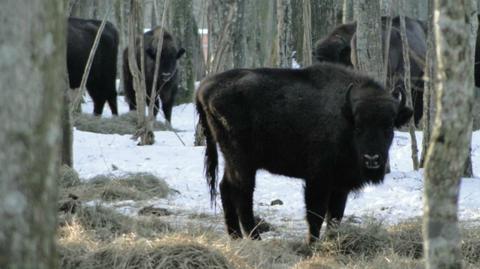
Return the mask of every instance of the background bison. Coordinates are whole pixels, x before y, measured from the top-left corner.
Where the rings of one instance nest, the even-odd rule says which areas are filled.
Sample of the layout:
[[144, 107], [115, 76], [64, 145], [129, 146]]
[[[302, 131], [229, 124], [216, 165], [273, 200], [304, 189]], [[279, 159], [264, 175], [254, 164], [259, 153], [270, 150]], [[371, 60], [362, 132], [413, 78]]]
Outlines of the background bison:
[[383, 180], [388, 153], [393, 137], [393, 128], [406, 124], [413, 112], [405, 106], [405, 94], [402, 90], [401, 103], [374, 81], [349, 69], [334, 64], [319, 64], [301, 70], [279, 69], [235, 69], [205, 79], [201, 84], [196, 96], [197, 108], [207, 141], [206, 158], [206, 172], [213, 200], [216, 194], [217, 142], [225, 158], [225, 170], [220, 186], [220, 191], [228, 233], [233, 237], [242, 237], [240, 223], [245, 233], [253, 238], [261, 237], [255, 229], [252, 205], [256, 171], [261, 168], [276, 174], [305, 179], [305, 197], [310, 243], [317, 238], [325, 216], [328, 224], [342, 219], [349, 192], [369, 183], [379, 183]]
[[[419, 20], [405, 17], [406, 31], [410, 52], [409, 56], [411, 65], [410, 72], [412, 83], [412, 94], [414, 110], [415, 110], [414, 116], [415, 124], [418, 124], [423, 114], [423, 88], [424, 83], [423, 79], [425, 62], [426, 48], [426, 34], [427, 30], [424, 22]], [[355, 39], [356, 23], [338, 25], [328, 36], [316, 43], [313, 54], [315, 62], [331, 62], [340, 63], [348, 66], [352, 66], [352, 58], [355, 58], [355, 49], [351, 50], [355, 45]], [[399, 17], [392, 18], [392, 25], [389, 48], [389, 54], [387, 74], [387, 83], [386, 88], [392, 90], [400, 88], [405, 89], [404, 82], [404, 65], [401, 36], [400, 35], [400, 22]], [[383, 44], [385, 44], [386, 28], [386, 17], [382, 17], [382, 32]]]
[[[111, 22], [107, 22], [101, 36], [92, 64], [86, 85], [87, 90], [93, 101], [94, 105], [94, 109], [93, 113], [101, 116], [105, 102], [109, 102], [108, 103], [113, 115], [118, 115], [117, 104], [116, 80], [118, 43], [118, 32]], [[67, 64], [70, 87], [72, 89], [79, 88], [87, 60], [101, 22], [97, 20], [72, 18], [68, 18]]]
[[[157, 97], [155, 101], [154, 114], [156, 117], [159, 107], [159, 98], [162, 103], [162, 110], [167, 121], [171, 122], [171, 113], [175, 97], [178, 90], [177, 60], [186, 52], [183, 48], [178, 48], [176, 43], [172, 35], [164, 30], [163, 39], [163, 44], [160, 59], [157, 84], [155, 88], [157, 92]], [[161, 27], [157, 27], [145, 33], [144, 32], [145, 74], [147, 95], [150, 96], [154, 79], [156, 52], [158, 42], [161, 32]], [[132, 76], [130, 72], [128, 60], [128, 47], [123, 54], [123, 72], [126, 100], [128, 102], [130, 110], [136, 110], [136, 105], [135, 92], [133, 85]], [[136, 57], [140, 60], [140, 53], [137, 48]]]

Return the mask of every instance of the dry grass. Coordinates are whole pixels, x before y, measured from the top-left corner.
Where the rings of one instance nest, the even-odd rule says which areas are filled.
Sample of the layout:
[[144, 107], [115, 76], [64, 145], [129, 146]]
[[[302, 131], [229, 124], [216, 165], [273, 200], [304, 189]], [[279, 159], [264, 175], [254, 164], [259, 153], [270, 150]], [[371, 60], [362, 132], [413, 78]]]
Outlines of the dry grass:
[[130, 173], [119, 177], [111, 175], [105, 175], [97, 176], [85, 182], [62, 189], [62, 196], [65, 196], [71, 193], [74, 194], [84, 201], [99, 199], [106, 201], [133, 200], [137, 201], [142, 200], [147, 200], [153, 198], [166, 198], [171, 191], [165, 181], [149, 173]]
[[72, 168], [66, 165], [62, 165], [59, 172], [59, 176], [57, 179], [57, 184], [62, 188], [66, 188], [75, 186], [80, 185], [81, 181], [77, 172]]
[[[86, 114], [80, 114], [76, 115], [74, 122], [74, 126], [79, 130], [92, 132], [96, 133], [107, 134], [134, 134], [136, 130], [137, 122], [137, 117], [136, 112], [132, 111], [115, 117], [107, 118], [97, 117], [92, 115]], [[169, 130], [164, 123], [156, 121], [154, 124], [154, 130], [161, 131]]]
[[[275, 239], [261, 241], [243, 240], [230, 240], [223, 229], [219, 227], [223, 221], [220, 216], [205, 215], [176, 217], [174, 212], [169, 216], [126, 216], [113, 209], [97, 205], [88, 207], [79, 202], [74, 214], [61, 214], [57, 237], [61, 268], [181, 268], [185, 269], [196, 268], [283, 269], [326, 269], [335, 268], [358, 269], [423, 269], [421, 219], [412, 219], [393, 226], [388, 226], [375, 219], [364, 217], [361, 224], [352, 223], [347, 220], [336, 229], [331, 231], [314, 246], [307, 246], [301, 237], [295, 240]], [[98, 176], [86, 182], [81, 182], [73, 170], [64, 168], [59, 184], [63, 187], [63, 194], [74, 193], [83, 201], [94, 200], [114, 201], [119, 200], [145, 200], [154, 197], [166, 197], [170, 191], [164, 181], [148, 174], [130, 174], [122, 177]], [[480, 268], [480, 227], [463, 227], [462, 232], [462, 246], [466, 269]]]
[[[59, 239], [63, 268], [224, 268], [299, 269], [328, 269], [333, 268], [360, 269], [417, 269], [424, 268], [421, 256], [421, 246], [419, 242], [421, 226], [417, 219], [389, 227], [384, 226], [379, 221], [369, 220], [360, 225], [344, 224], [312, 248], [305, 245], [302, 239], [293, 240], [275, 239], [261, 241], [243, 240], [229, 240], [225, 233], [197, 226], [174, 232], [168, 229], [161, 230], [150, 235], [126, 228], [111, 228], [119, 225], [110, 225], [103, 230], [97, 227], [105, 227], [104, 221], [94, 221], [101, 223], [93, 225], [89, 222], [79, 221], [74, 225], [62, 226]], [[463, 244], [466, 268], [479, 268], [480, 263], [479, 256], [480, 228], [464, 230], [464, 240]], [[98, 236], [98, 232], [116, 234], [108, 238]], [[134, 225], [128, 225], [124, 227], [134, 227]], [[83, 239], [79, 240], [80, 235]]]

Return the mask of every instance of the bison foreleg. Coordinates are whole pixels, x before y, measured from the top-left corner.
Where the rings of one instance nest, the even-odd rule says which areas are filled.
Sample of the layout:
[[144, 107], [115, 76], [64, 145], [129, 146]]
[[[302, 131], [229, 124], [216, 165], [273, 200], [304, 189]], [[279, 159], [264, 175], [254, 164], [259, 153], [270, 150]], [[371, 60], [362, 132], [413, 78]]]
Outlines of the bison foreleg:
[[309, 229], [309, 234], [307, 239], [309, 244], [313, 243], [319, 239], [320, 230], [324, 220], [327, 211], [330, 194], [330, 187], [323, 185], [318, 181], [312, 180], [307, 180], [305, 188], [306, 217], [308, 223]]

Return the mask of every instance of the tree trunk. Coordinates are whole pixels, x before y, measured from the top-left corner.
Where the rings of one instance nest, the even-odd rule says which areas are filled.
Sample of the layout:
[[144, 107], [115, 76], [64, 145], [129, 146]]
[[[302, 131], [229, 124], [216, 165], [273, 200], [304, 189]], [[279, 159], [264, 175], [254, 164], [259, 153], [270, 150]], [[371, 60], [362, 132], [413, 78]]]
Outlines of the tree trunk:
[[468, 19], [472, 19], [470, 5], [451, 0], [435, 0], [434, 22], [437, 61], [436, 71], [437, 110], [431, 144], [426, 157], [425, 172], [424, 227], [424, 250], [427, 269], [462, 268], [462, 259], [460, 245], [460, 235], [458, 226], [457, 211], [460, 180], [469, 148], [471, 136], [471, 117], [474, 81], [471, 60], [472, 49], [469, 44], [469, 31]]
[[70, 89], [67, 87], [64, 91], [63, 95], [62, 110], [62, 135], [61, 158], [61, 163], [68, 166], [73, 168], [73, 128], [71, 118], [69, 98], [69, 93]]
[[428, 30], [427, 39], [427, 43], [426, 62], [424, 75], [426, 78], [424, 85], [424, 91], [423, 122], [423, 129], [422, 152], [420, 162], [420, 167], [423, 168], [425, 164], [425, 160], [429, 145], [430, 145], [430, 140], [433, 127], [434, 116], [436, 112], [435, 103], [436, 98], [435, 89], [436, 88], [434, 75], [436, 74], [436, 61], [434, 29], [433, 30], [434, 19], [433, 15], [434, 11], [434, 0], [428, 0], [428, 15], [427, 26]]
[[246, 57], [246, 51], [245, 28], [245, 10], [246, 0], [235, 0], [236, 8], [236, 12], [235, 14], [232, 35], [233, 44], [232, 48], [233, 54], [233, 68], [240, 68], [245, 67]]
[[[413, 101], [411, 92], [411, 88], [410, 63], [410, 49], [408, 43], [406, 31], [405, 14], [405, 8], [404, 3], [399, 3], [400, 7], [400, 31], [401, 37], [403, 58], [404, 64], [404, 86], [406, 90], [407, 96], [407, 107], [413, 107]], [[417, 142], [415, 132], [415, 126], [414, 122], [413, 117], [409, 121], [408, 125], [411, 141], [411, 154], [413, 165], [414, 170], [419, 170], [418, 152]]]
[[292, 59], [291, 27], [291, 0], [277, 0], [277, 21], [278, 19], [277, 28], [277, 36], [275, 44], [278, 53], [277, 60], [277, 66], [286, 68], [291, 67]]
[[177, 102], [192, 102], [194, 90], [194, 83], [198, 80], [196, 71], [199, 67], [199, 65], [203, 65], [203, 60], [201, 47], [200, 40], [198, 33], [198, 29], [196, 25], [193, 13], [193, 4], [192, 0], [176, 0], [171, 2], [172, 6], [171, 11], [171, 17], [172, 31], [179, 41], [179, 45], [184, 48], [187, 52], [180, 60], [177, 65], [179, 72], [179, 89], [177, 98]]
[[[139, 145], [150, 145], [154, 143], [153, 123], [145, 114], [146, 87], [144, 71], [145, 66], [143, 36], [143, 29], [144, 25], [142, 5], [141, 4], [141, 0], [131, 0], [129, 22], [129, 32], [128, 36], [129, 40], [128, 59], [129, 67], [132, 77], [133, 83], [133, 87], [135, 91], [137, 108], [137, 130], [132, 139], [140, 139]], [[137, 45], [140, 49], [140, 59], [138, 60], [135, 52]]]
[[58, 268], [55, 253], [56, 205], [57, 192], [56, 175], [59, 163], [61, 110], [62, 96], [66, 89], [66, 26], [64, 1], [46, 0], [30, 1], [4, 0], [1, 5], [0, 14], [3, 23], [0, 27], [0, 82], [2, 86], [2, 97], [0, 101], [0, 168], [1, 172], [0, 189], [0, 268], [36, 268], [43, 269]]
[[336, 24], [338, 5], [339, 0], [324, 0], [320, 1], [311, 1], [311, 11], [312, 25], [311, 23], [312, 31], [312, 37], [313, 43], [324, 37], [334, 28]]
[[[292, 29], [293, 49], [295, 53], [294, 57], [297, 63], [303, 63], [303, 37], [304, 33], [303, 16], [303, 0], [291, 0], [292, 12]], [[308, 56], [311, 57], [312, 55]]]
[[343, 24], [350, 23], [354, 21], [354, 15], [353, 4], [353, 0], [343, 0], [342, 13], [342, 22]]
[[[470, 15], [468, 23], [469, 23], [469, 44], [471, 48], [475, 48], [476, 46], [477, 35], [478, 27], [478, 22], [477, 15], [478, 13], [476, 0], [467, 0], [467, 4], [470, 4], [470, 7], [465, 9], [470, 11], [469, 15]], [[463, 176], [466, 177], [473, 177], [473, 170], [471, 154], [471, 145], [469, 148], [469, 153], [466, 159], [465, 164]], [[473, 129], [473, 123], [474, 119], [473, 114], [474, 109], [472, 105], [472, 111], [469, 118], [470, 122], [470, 129], [474, 130]], [[475, 49], [472, 49], [470, 56], [471, 62], [475, 62]], [[474, 87], [474, 101], [475, 99], [475, 85]]]
[[303, 38], [303, 66], [308, 66], [312, 64], [312, 30], [311, 21], [312, 23], [311, 16], [311, 0], [303, 0], [303, 20], [304, 28], [303, 33], [304, 31]]
[[359, 0], [355, 2], [355, 7], [357, 23], [356, 38], [356, 55], [352, 57], [352, 61], [357, 69], [365, 72], [375, 79], [376, 81], [381, 82], [384, 80], [386, 71], [383, 67], [382, 42], [380, 14], [381, 14], [379, 1]]

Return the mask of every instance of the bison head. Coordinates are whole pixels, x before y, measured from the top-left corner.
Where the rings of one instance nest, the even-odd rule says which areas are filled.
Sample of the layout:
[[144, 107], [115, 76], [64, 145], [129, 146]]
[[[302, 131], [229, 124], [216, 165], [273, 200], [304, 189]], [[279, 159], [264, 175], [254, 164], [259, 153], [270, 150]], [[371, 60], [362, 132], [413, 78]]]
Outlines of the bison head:
[[325, 62], [338, 63], [347, 66], [352, 66], [350, 58], [351, 50], [350, 45], [341, 35], [336, 35], [319, 41], [315, 46], [313, 53], [313, 57], [314, 61], [319, 62]]
[[353, 140], [353, 144], [357, 155], [356, 157], [365, 177], [370, 180], [374, 181], [378, 181], [383, 179], [385, 172], [385, 165], [388, 158], [388, 152], [394, 136], [394, 127], [399, 127], [407, 123], [411, 117], [413, 112], [411, 109], [405, 106], [406, 95], [403, 90], [400, 95], [401, 99], [396, 99], [382, 87], [373, 81], [370, 81], [359, 85], [351, 84], [346, 95], [346, 103], [344, 107], [344, 113], [351, 124]]
[[[178, 49], [172, 39], [164, 39], [160, 57], [159, 72], [159, 78], [165, 82], [171, 79], [176, 72], [177, 64], [177, 60], [185, 53], [185, 49], [182, 48]], [[150, 58], [151, 62], [155, 63], [157, 52], [158, 39], [153, 37], [148, 40], [146, 36], [145, 48], [146, 56]]]

